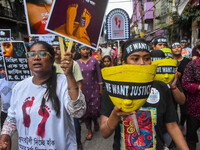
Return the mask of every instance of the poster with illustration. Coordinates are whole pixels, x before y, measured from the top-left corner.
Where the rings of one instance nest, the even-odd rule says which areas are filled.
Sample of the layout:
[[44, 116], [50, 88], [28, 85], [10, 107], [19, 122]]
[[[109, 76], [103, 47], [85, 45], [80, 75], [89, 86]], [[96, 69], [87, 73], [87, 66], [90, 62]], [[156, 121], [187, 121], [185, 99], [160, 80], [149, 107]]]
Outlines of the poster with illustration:
[[[0, 42], [9, 41], [11, 40], [11, 29], [0, 29]], [[0, 46], [0, 68], [4, 67], [3, 66], [3, 56], [1, 50], [1, 43]]]
[[122, 137], [121, 141], [122, 149], [131, 150], [155, 150], [156, 140], [155, 138], [156, 134], [155, 130], [156, 120], [156, 109], [152, 108], [141, 108], [136, 114], [137, 119], [140, 132], [140, 136], [136, 131], [136, 129], [134, 123], [134, 122], [131, 115], [123, 119], [122, 128]]
[[101, 29], [102, 29], [105, 12], [108, 2], [108, 0], [57, 0], [53, 2], [53, 3], [46, 29], [48, 31], [70, 39], [79, 43], [86, 45], [91, 48], [96, 49], [97, 49], [100, 37]]
[[23, 41], [8, 41], [4, 42], [1, 42], [1, 49], [3, 53], [3, 59], [6, 72], [6, 74], [8, 81], [20, 81], [26, 78], [31, 76], [31, 73], [28, 64], [28, 60], [26, 56], [26, 51], [25, 46]]
[[24, 6], [26, 17], [27, 24], [29, 36], [33, 36], [40, 35], [48, 34], [49, 32], [45, 30], [45, 28], [49, 15], [53, 0], [24, 0]]
[[128, 13], [124, 10], [119, 8], [115, 9], [112, 9], [114, 10], [110, 11], [108, 15], [107, 14], [106, 22], [107, 36], [107, 40], [122, 40], [129, 39], [130, 37], [130, 21]]

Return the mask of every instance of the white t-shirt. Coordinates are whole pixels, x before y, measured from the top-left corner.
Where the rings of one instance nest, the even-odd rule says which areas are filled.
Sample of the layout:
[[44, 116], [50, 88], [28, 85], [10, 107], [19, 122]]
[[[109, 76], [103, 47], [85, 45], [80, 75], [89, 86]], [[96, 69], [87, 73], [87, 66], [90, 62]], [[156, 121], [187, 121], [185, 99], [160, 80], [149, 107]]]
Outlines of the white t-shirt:
[[113, 54], [112, 53], [112, 49], [109, 47], [105, 48], [102, 48], [102, 55], [106, 56], [107, 55], [112, 56]]
[[67, 109], [68, 100], [67, 80], [64, 74], [57, 74], [57, 94], [60, 101], [60, 117], [58, 118], [55, 111], [52, 106], [51, 102], [47, 101], [45, 105], [45, 113], [41, 113], [41, 104], [42, 98], [46, 90], [45, 85], [35, 85], [32, 81], [33, 77], [28, 78], [20, 82], [14, 87], [13, 92], [11, 99], [11, 105], [8, 111], [8, 116], [16, 118], [16, 123], [19, 136], [18, 142], [19, 144], [19, 150], [30, 149], [60, 150], [76, 150], [77, 148], [73, 118], [70, 115]]
[[9, 106], [10, 108], [10, 101], [12, 93], [12, 90], [15, 85], [17, 82], [18, 81], [9, 81], [5, 80], [5, 78], [1, 79], [0, 80], [0, 87], [1, 103], [1, 111], [5, 113], [9, 112], [8, 111]]

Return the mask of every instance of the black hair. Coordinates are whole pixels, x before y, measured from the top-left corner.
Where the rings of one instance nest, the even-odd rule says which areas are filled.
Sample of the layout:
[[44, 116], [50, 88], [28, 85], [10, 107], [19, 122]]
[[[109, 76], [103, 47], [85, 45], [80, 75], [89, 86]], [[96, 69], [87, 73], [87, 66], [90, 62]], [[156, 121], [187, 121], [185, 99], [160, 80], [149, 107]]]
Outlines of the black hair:
[[[43, 113], [44, 113], [45, 107], [45, 102], [50, 100], [54, 109], [56, 112], [56, 116], [59, 117], [60, 115], [60, 102], [56, 92], [57, 84], [57, 77], [56, 70], [55, 66], [52, 65], [52, 70], [50, 78], [43, 82], [44, 85], [45, 83], [47, 88], [43, 96], [41, 104]], [[43, 41], [38, 41], [34, 43], [33, 43], [30, 48], [31, 49], [34, 45], [39, 44], [40, 44], [50, 53], [52, 57], [51, 56], [52, 63], [54, 60], [55, 55], [54, 50], [54, 48], [49, 44]]]
[[104, 63], [104, 61], [107, 57], [109, 60], [110, 61], [111, 61], [111, 57], [109, 55], [105, 55], [102, 60]]
[[110, 63], [111, 61], [111, 57], [109, 55], [105, 55], [100, 62], [100, 67], [101, 69], [105, 67], [104, 65], [104, 61], [106, 58], [109, 59]]

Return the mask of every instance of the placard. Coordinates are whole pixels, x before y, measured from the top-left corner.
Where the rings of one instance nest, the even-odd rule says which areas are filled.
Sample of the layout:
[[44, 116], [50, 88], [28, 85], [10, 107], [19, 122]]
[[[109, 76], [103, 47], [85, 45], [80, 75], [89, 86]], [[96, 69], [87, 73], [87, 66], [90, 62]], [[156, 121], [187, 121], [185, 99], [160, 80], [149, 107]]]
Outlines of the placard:
[[40, 41], [44, 41], [51, 45], [52, 45], [54, 40], [55, 40], [56, 35], [52, 34], [48, 34], [46, 35], [34, 36], [29, 38], [29, 44], [31, 45], [35, 42]]
[[0, 29], [0, 41], [10, 41], [11, 39], [11, 29]]
[[20, 81], [31, 76], [31, 72], [28, 65], [28, 60], [26, 57], [26, 51], [25, 46], [23, 41], [7, 41], [5, 42], [1, 42], [1, 47], [3, 55], [4, 64], [6, 72], [8, 82], [9, 81]]
[[67, 38], [74, 41], [85, 45], [91, 48], [96, 49], [97, 49], [103, 25], [104, 15], [105, 17], [105, 11], [109, 0], [57, 0], [53, 3], [52, 7], [46, 28], [47, 31], [54, 33]]
[[[0, 42], [9, 41], [11, 41], [11, 29], [0, 29]], [[1, 43], [0, 45], [0, 67], [1, 69], [4, 65], [3, 64], [3, 58], [1, 50]]]
[[122, 40], [129, 39], [130, 37], [130, 21], [128, 13], [124, 10], [119, 8], [115, 9], [112, 9], [114, 10], [110, 11], [108, 15], [107, 14], [106, 22], [107, 36], [107, 40]]
[[52, 0], [24, 0], [24, 5], [25, 13], [26, 17], [27, 25], [29, 36], [35, 36], [42, 35], [50, 33], [49, 32], [45, 30], [45, 28], [49, 15], [50, 10], [52, 5]]

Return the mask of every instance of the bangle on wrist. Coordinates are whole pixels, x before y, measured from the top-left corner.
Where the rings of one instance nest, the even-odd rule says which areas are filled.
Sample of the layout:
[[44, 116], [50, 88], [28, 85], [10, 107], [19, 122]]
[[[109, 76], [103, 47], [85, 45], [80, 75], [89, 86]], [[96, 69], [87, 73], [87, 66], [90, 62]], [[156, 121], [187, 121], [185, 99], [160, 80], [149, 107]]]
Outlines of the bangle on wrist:
[[177, 85], [174, 85], [176, 86], [170, 89], [173, 90], [177, 89]]
[[111, 126], [109, 126], [108, 123], [109, 118], [107, 118], [106, 123], [106, 127], [111, 130], [115, 130], [109, 127]]
[[68, 90], [74, 90], [78, 89], [78, 86], [74, 87], [68, 88]]

